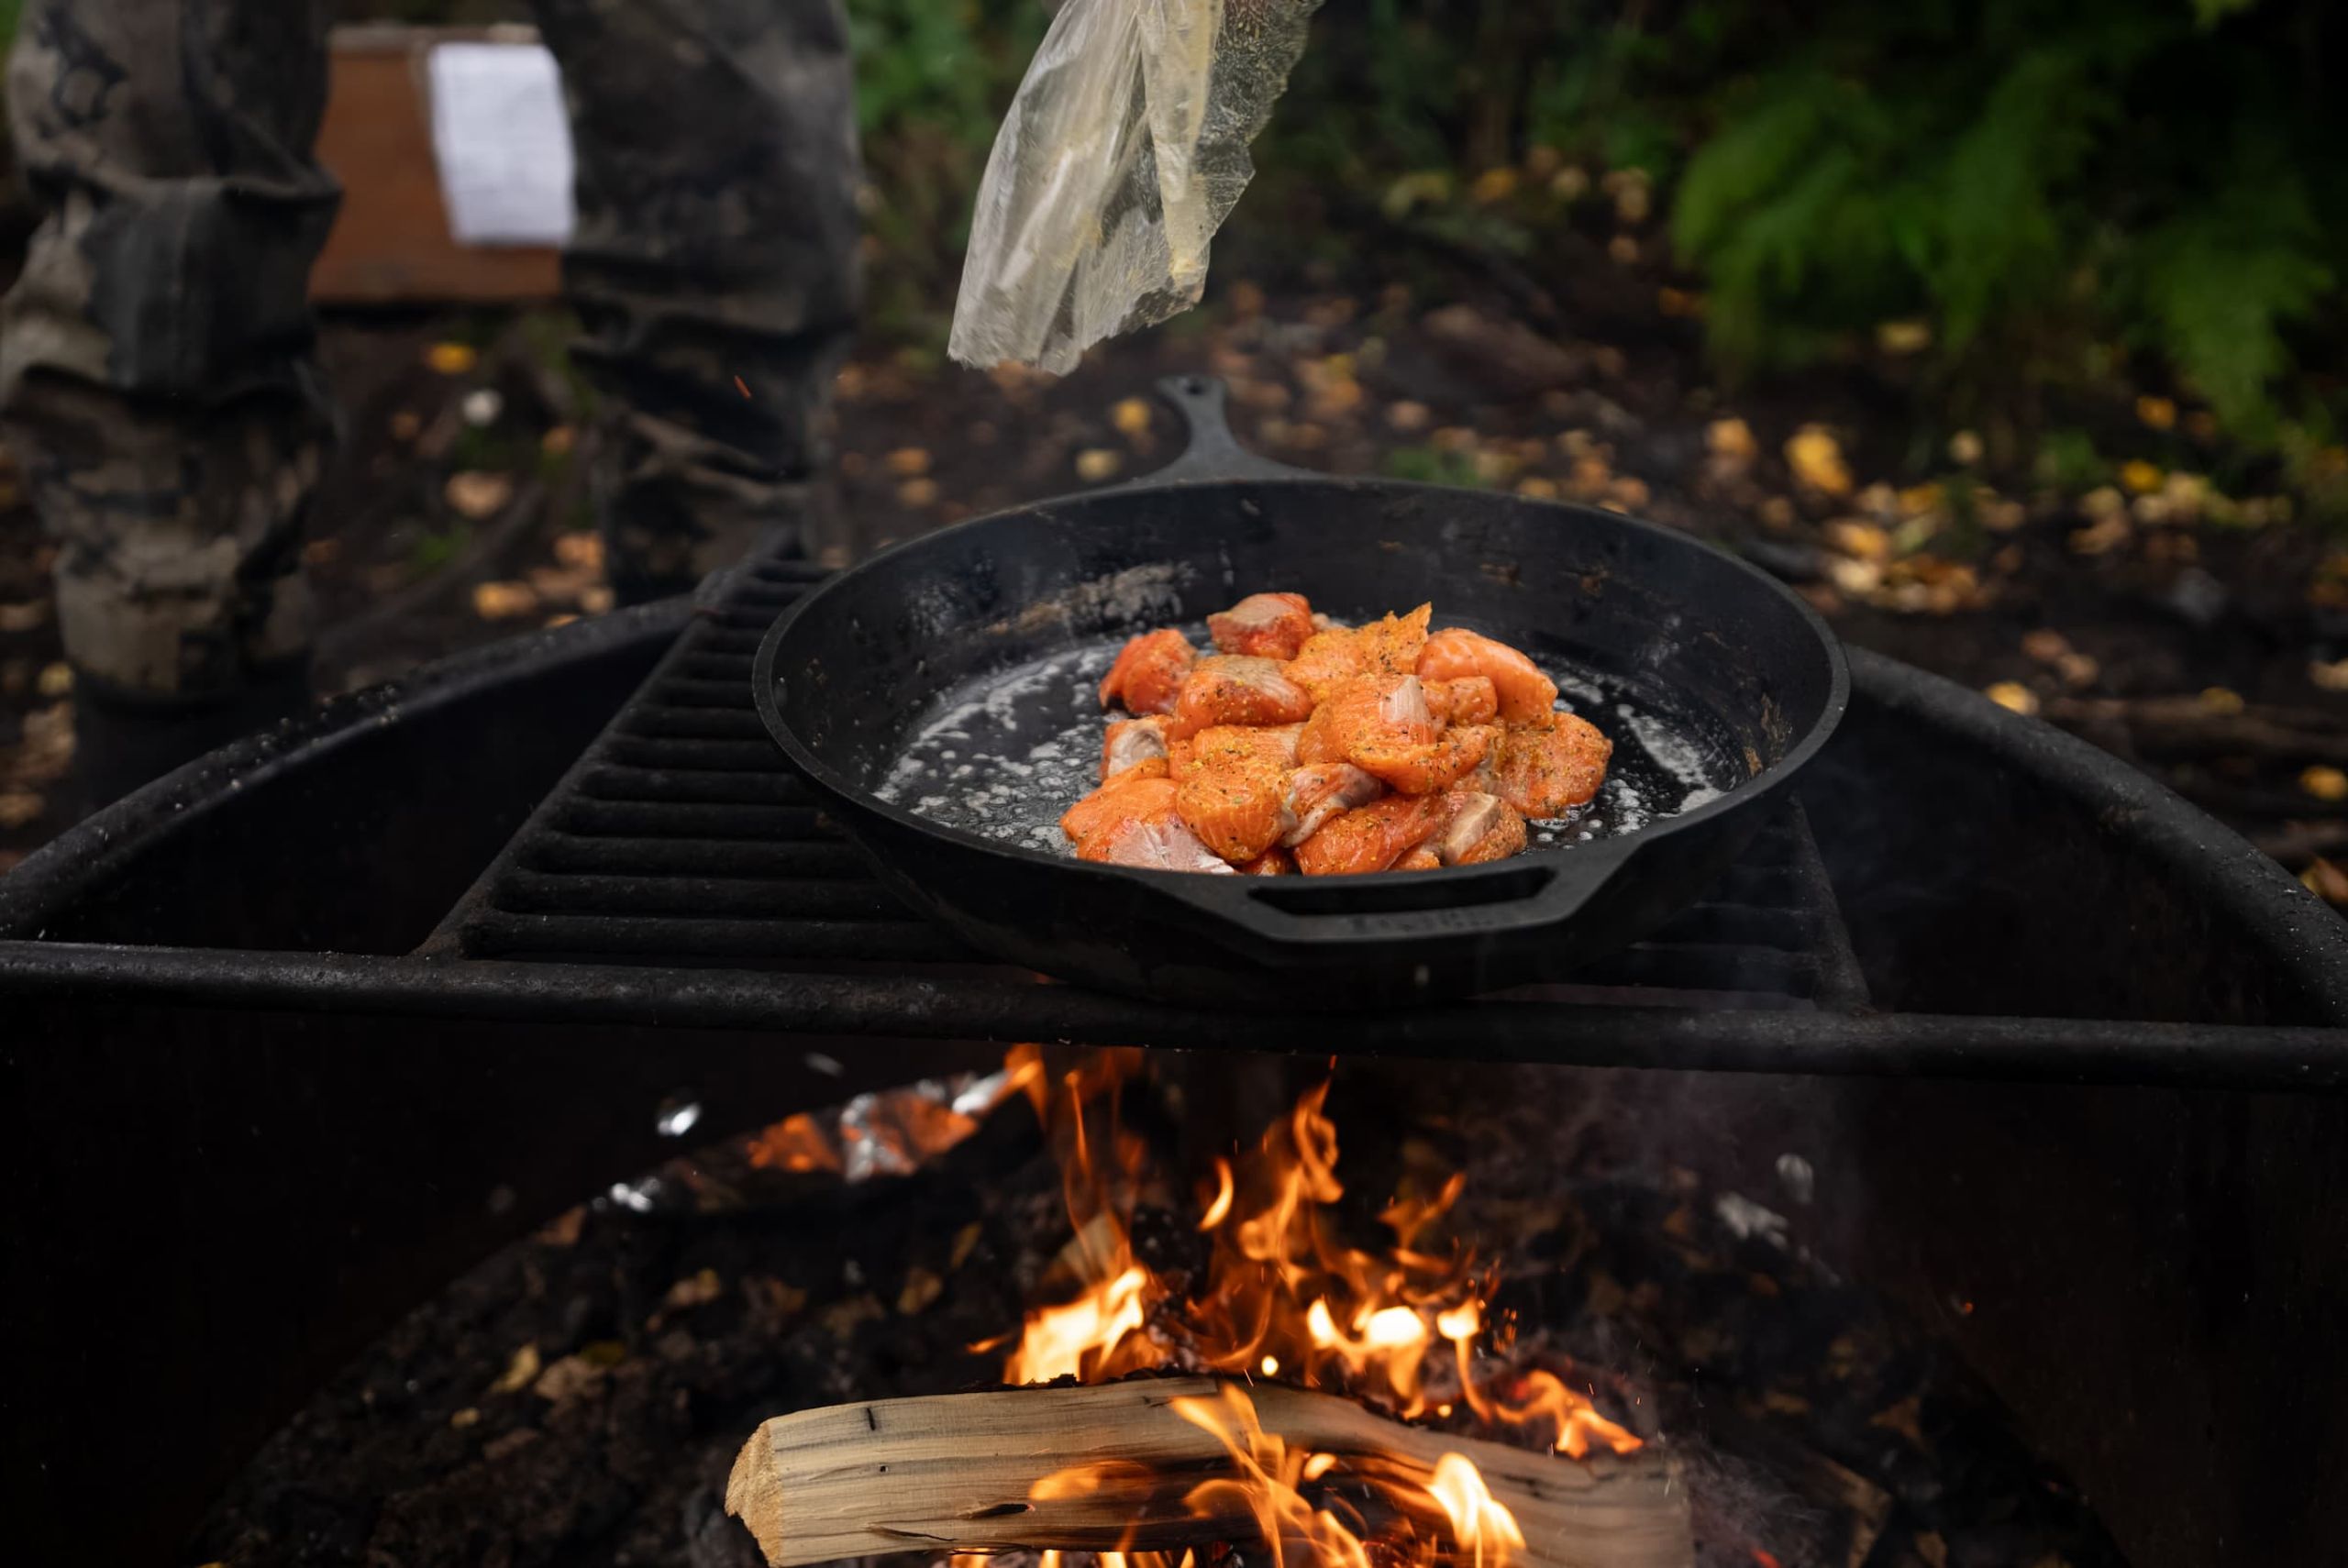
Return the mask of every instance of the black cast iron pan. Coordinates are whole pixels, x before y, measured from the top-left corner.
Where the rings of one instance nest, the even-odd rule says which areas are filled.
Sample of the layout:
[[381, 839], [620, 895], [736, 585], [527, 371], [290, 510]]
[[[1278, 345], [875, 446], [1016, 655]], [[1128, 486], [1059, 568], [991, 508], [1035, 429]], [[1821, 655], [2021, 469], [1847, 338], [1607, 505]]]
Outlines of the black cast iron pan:
[[[1847, 701], [1847, 670], [1833, 635], [1800, 599], [1751, 568], [1686, 536], [1616, 514], [1499, 494], [1299, 472], [1244, 452], [1224, 422], [1220, 384], [1187, 378], [1160, 388], [1191, 422], [1191, 445], [1171, 466], [1139, 482], [983, 517], [892, 548], [834, 579], [788, 609], [764, 640], [754, 667], [757, 704], [775, 741], [894, 889], [980, 949], [1060, 978], [1175, 1002], [1343, 1009], [1464, 994], [1564, 975], [1587, 958], [1631, 942], [1700, 896], [1760, 827], [1773, 800], [1828, 737]], [[1568, 700], [1617, 742], [1608, 789], [1579, 821], [1544, 825], [1527, 855], [1481, 867], [1355, 878], [1258, 878], [1146, 872], [1076, 862], [1049, 824], [1092, 781], [1102, 720], [1090, 690], [1126, 635], [1168, 623], [1192, 624], [1249, 592], [1302, 591], [1317, 608], [1349, 621], [1434, 601], [1436, 624], [1467, 624], [1523, 648], [1559, 679]]]

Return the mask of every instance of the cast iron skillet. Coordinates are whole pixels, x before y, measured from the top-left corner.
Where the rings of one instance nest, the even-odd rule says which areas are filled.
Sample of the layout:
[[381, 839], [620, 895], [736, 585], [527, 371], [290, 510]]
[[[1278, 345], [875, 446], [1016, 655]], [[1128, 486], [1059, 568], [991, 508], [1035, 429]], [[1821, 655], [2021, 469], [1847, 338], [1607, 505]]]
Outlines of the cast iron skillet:
[[[1350, 1009], [1475, 992], [1562, 975], [1590, 956], [1629, 943], [1699, 897], [1760, 827], [1775, 797], [1829, 737], [1847, 701], [1848, 671], [1833, 635], [1800, 599], [1750, 567], [1686, 536], [1616, 514], [1500, 494], [1300, 472], [1244, 452], [1224, 422], [1222, 386], [1195, 377], [1160, 386], [1191, 424], [1191, 447], [1172, 465], [1139, 482], [977, 519], [880, 553], [787, 609], [765, 638], [754, 665], [755, 700], [770, 734], [892, 889], [978, 948], [1055, 977], [1175, 1002]], [[1047, 655], [1114, 640], [1167, 622], [1196, 622], [1249, 592], [1291, 589], [1347, 621], [1434, 601], [1437, 624], [1466, 624], [1524, 648], [1544, 663], [1594, 673], [1670, 731], [1700, 741], [1725, 792], [1645, 825], [1479, 867], [1356, 878], [1262, 878], [1146, 872], [1078, 862], [1041, 837], [1010, 844], [921, 815], [922, 783], [885, 800], [878, 793], [935, 719]]]

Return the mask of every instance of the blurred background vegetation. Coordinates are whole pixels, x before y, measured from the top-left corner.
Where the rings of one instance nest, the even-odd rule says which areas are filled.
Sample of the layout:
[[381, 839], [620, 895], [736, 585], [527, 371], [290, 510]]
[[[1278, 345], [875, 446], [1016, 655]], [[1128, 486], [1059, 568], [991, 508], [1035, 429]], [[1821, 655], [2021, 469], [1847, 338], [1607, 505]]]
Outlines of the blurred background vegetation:
[[[1716, 370], [1732, 384], [1807, 365], [1899, 361], [1888, 384], [1912, 399], [1921, 440], [1973, 428], [2009, 463], [2032, 458], [2069, 484], [2096, 479], [2097, 442], [2076, 426], [2075, 398], [2116, 384], [2186, 401], [2249, 462], [2275, 462], [2316, 502], [2348, 487], [2335, 472], [2348, 414], [2340, 271], [2348, 250], [2348, 119], [2321, 61], [2348, 58], [2348, 19], [2324, 0], [1330, 0], [1315, 24], [1312, 48], [1259, 151], [1260, 184], [1229, 237], [1255, 266], [1360, 254], [1363, 226], [1489, 257], [1544, 284], [1561, 235], [1604, 221], [1662, 222], [1668, 237], [1649, 250], [1676, 275], [1666, 305], [1697, 321]], [[998, 120], [1049, 17], [1044, 0], [847, 0], [858, 50], [875, 328], [915, 348], [941, 346], [972, 196]], [[527, 17], [521, 0], [342, 0], [349, 18], [458, 23]]]

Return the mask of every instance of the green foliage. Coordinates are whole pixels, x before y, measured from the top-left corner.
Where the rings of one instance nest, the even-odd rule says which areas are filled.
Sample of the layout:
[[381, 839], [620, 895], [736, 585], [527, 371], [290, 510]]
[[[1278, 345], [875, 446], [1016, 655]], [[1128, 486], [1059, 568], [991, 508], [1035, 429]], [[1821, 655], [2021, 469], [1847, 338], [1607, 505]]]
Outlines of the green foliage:
[[1391, 449], [1383, 459], [1383, 470], [1389, 477], [1412, 481], [1465, 488], [1488, 488], [1471, 458], [1456, 451], [1440, 451], [1431, 447], [1414, 446]]

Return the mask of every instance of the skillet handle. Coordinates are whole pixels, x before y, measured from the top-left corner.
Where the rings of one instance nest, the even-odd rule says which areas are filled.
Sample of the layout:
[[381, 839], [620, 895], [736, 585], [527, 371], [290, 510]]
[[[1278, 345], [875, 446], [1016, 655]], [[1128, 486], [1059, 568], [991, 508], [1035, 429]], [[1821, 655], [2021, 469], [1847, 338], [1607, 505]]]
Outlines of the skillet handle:
[[1623, 872], [1639, 847], [1628, 840], [1600, 840], [1567, 850], [1530, 856], [1456, 873], [1409, 873], [1368, 880], [1353, 878], [1162, 876], [1148, 878], [1153, 888], [1181, 904], [1219, 940], [1245, 942], [1247, 955], [1268, 965], [1359, 955], [1362, 949], [1397, 944], [1396, 961], [1408, 962], [1410, 944], [1514, 935], [1562, 928], [1603, 888]]
[[1207, 376], [1188, 375], [1165, 378], [1157, 384], [1157, 393], [1184, 419], [1189, 439], [1184, 450], [1167, 466], [1119, 488], [1129, 491], [1182, 483], [1323, 477], [1271, 460], [1249, 450], [1237, 442], [1227, 419], [1227, 389], [1222, 381]]

